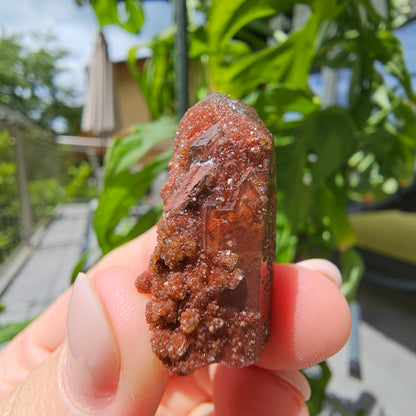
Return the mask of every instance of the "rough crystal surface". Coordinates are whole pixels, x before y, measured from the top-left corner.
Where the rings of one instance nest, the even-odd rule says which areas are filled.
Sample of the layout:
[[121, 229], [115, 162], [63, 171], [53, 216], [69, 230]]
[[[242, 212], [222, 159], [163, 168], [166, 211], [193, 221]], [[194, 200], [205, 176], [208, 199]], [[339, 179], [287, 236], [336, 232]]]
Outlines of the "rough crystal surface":
[[276, 201], [274, 147], [272, 136], [254, 110], [246, 105], [223, 94], [215, 93], [205, 98], [188, 110], [179, 125], [175, 142], [174, 155], [169, 164], [169, 179], [161, 192], [164, 202], [163, 215], [158, 224], [158, 240], [148, 270], [137, 278], [137, 290], [154, 295], [146, 308], [146, 318], [152, 332], [152, 349], [169, 369], [178, 374], [188, 374], [205, 365], [216, 362], [239, 367], [249, 365], [259, 360], [268, 339], [273, 261], [275, 253], [275, 225]]

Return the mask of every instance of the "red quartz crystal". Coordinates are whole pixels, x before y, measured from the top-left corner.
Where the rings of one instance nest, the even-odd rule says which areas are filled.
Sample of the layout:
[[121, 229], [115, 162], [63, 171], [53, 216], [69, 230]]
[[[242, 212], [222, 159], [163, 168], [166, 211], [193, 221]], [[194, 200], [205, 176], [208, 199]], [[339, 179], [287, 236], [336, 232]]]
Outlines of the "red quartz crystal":
[[269, 334], [269, 328], [273, 261], [275, 256], [275, 225], [276, 203], [275, 167], [273, 138], [254, 110], [240, 101], [219, 93], [208, 96], [189, 109], [180, 123], [175, 140], [174, 155], [169, 164], [169, 179], [161, 192], [164, 202], [163, 215], [158, 224], [158, 240], [149, 267], [137, 280], [137, 290], [154, 295], [146, 307], [146, 318], [152, 333], [151, 343], [154, 352], [170, 370], [177, 374], [186, 375], [201, 367], [214, 362], [239, 367], [250, 365], [260, 359]]

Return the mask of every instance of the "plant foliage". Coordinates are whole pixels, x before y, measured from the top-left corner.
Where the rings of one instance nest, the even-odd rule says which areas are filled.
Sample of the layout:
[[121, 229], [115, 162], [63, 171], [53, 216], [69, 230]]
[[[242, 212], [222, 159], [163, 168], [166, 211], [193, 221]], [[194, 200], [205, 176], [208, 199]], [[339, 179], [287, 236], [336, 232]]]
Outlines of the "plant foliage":
[[137, 164], [157, 142], [174, 137], [178, 122], [169, 118], [162, 118], [149, 125], [138, 125], [130, 135], [115, 140], [114, 144], [106, 156], [104, 186], [94, 218], [94, 226], [100, 247], [104, 254], [145, 231], [155, 224], [161, 213], [161, 206], [150, 207], [147, 213], [134, 222], [131, 217], [131, 208], [141, 202], [145, 202], [145, 197], [153, 180], [163, 171], [167, 169], [168, 162], [171, 156], [171, 151], [155, 156], [146, 164], [141, 166]]
[[[354, 246], [355, 237], [347, 215], [349, 201], [370, 202], [387, 196], [396, 186], [408, 186], [414, 175], [413, 165], [416, 143], [415, 96], [411, 86], [411, 78], [404, 61], [402, 47], [392, 30], [405, 19], [401, 3], [386, 1], [387, 14], [383, 15], [367, 0], [321, 2], [312, 0], [302, 3], [290, 0], [279, 2], [268, 0], [253, 2], [248, 0], [224, 1], [213, 0], [208, 6], [205, 2], [191, 2], [190, 17], [198, 13], [206, 16], [197, 23], [191, 17], [189, 25], [189, 55], [197, 80], [193, 89], [195, 100], [207, 90], [217, 90], [243, 100], [254, 107], [276, 138], [276, 147], [280, 215], [278, 231], [278, 242], [285, 245], [283, 259], [288, 260], [313, 255], [327, 256], [335, 250], [344, 253]], [[106, 184], [102, 201], [108, 201], [111, 188], [113, 206], [123, 206], [122, 213], [110, 220], [101, 219], [110, 211], [98, 210], [96, 218], [100, 244], [107, 251], [122, 241], [110, 237], [124, 215], [128, 216], [127, 204], [145, 194], [141, 187], [125, 201], [130, 173], [123, 169], [128, 153], [128, 167], [149, 149], [152, 135], [161, 128], [157, 122], [139, 128], [149, 136], [149, 141], [136, 141], [137, 133], [116, 141], [115, 147], [107, 157]], [[132, 49], [128, 60], [130, 68], [148, 103], [154, 120], [165, 114], [174, 114], [174, 29], [169, 29], [148, 42], [154, 54], [146, 62], [144, 70], [137, 68], [135, 58], [136, 48]], [[319, 73], [323, 67], [347, 73], [348, 95], [343, 105], [332, 104], [323, 106], [322, 99], [310, 88], [310, 73]], [[303, 21], [292, 27], [299, 7], [303, 7]], [[289, 24], [278, 26], [275, 18], [285, 18]], [[147, 174], [154, 175], [161, 169], [143, 168]], [[114, 190], [121, 180], [127, 181], [119, 191]], [[121, 143], [135, 143], [131, 148]], [[120, 166], [122, 176], [113, 166]], [[146, 185], [152, 182], [147, 175]], [[127, 151], [118, 151], [125, 146]]]
[[65, 51], [49, 46], [53, 39], [49, 37], [44, 37], [34, 34], [32, 38], [36, 46], [30, 49], [24, 45], [21, 36], [0, 34], [0, 104], [4, 105], [34, 122], [38, 125], [49, 130], [59, 129], [60, 133], [73, 133], [78, 132], [81, 112], [81, 108], [76, 102], [76, 97], [73, 90], [61, 87], [56, 80], [63, 71], [59, 66], [59, 61], [66, 55]]
[[[405, 1], [384, 0], [384, 15], [368, 0], [307, 0], [303, 2], [266, 0], [189, 1], [189, 56], [191, 60], [193, 99], [198, 99], [209, 91], [225, 92], [253, 106], [275, 137], [279, 211], [277, 219], [277, 261], [290, 261], [310, 256], [328, 256], [336, 251], [339, 255], [345, 281], [343, 291], [349, 300], [353, 299], [359, 280], [363, 273], [363, 262], [358, 252], [354, 249], [355, 235], [348, 218], [348, 207], [351, 202], [364, 203], [376, 201], [393, 193], [397, 188], [409, 185], [414, 177], [414, 161], [416, 150], [416, 98], [404, 60], [402, 46], [393, 31], [406, 20]], [[131, 225], [129, 209], [142, 198], [155, 176], [167, 166], [168, 154], [153, 159], [139, 170], [132, 171], [132, 167], [151, 148], [151, 143], [174, 135], [175, 120], [159, 119], [163, 114], [174, 114], [174, 27], [148, 43], [153, 52], [142, 71], [136, 66], [135, 49], [130, 52], [129, 66], [148, 103], [155, 121], [147, 125], [138, 126], [130, 136], [117, 139], [106, 160], [105, 185], [94, 220], [101, 248], [105, 252], [140, 233], [156, 221], [159, 207], [152, 207], [146, 215]], [[328, 70], [337, 71], [345, 81], [347, 93], [341, 103], [323, 100], [322, 95], [312, 89], [311, 79]], [[316, 401], [311, 400], [311, 413], [316, 414], [320, 410], [324, 390], [329, 378], [329, 369], [322, 363], [323, 378], [318, 382]], [[197, 13], [204, 16], [196, 22], [191, 18]], [[123, 222], [130, 223], [130, 227], [119, 227]]]

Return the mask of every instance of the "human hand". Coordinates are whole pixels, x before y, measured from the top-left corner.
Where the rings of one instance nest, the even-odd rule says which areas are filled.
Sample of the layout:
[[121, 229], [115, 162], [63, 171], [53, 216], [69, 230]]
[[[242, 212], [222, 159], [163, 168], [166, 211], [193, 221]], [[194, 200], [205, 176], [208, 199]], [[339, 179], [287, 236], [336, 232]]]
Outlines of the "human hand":
[[324, 260], [309, 260], [296, 265], [286, 264], [275, 265], [270, 338], [261, 361], [255, 365], [244, 368], [229, 368], [216, 364], [196, 371], [193, 375], [182, 377], [170, 374], [151, 351], [149, 331], [143, 314], [149, 297], [136, 292], [134, 283], [136, 276], [146, 268], [156, 240], [155, 229], [111, 252], [85, 275], [80, 275], [73, 287], [65, 293], [43, 314], [14, 339], [0, 355], [0, 415], [89, 415], [93, 414], [121, 416], [137, 415], [180, 416], [308, 415], [304, 402], [311, 394], [306, 380], [299, 370], [324, 360], [339, 350], [347, 341], [350, 330], [350, 316], [348, 306], [339, 289], [341, 277], [335, 266]]

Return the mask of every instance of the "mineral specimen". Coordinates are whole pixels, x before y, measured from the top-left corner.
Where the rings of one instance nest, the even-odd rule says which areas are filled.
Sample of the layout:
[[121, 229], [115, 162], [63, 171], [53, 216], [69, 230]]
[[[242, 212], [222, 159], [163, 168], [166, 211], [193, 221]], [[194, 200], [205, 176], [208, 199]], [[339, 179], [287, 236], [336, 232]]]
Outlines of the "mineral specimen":
[[275, 169], [273, 137], [252, 108], [223, 94], [217, 93], [208, 96], [189, 109], [180, 123], [175, 141], [174, 155], [169, 164], [169, 178], [161, 193], [164, 200], [163, 215], [158, 224], [158, 240], [148, 270], [139, 276], [136, 283], [138, 290], [153, 295], [146, 308], [146, 318], [152, 332], [151, 340], [153, 351], [168, 368], [177, 374], [186, 375], [203, 366], [215, 362], [238, 367], [250, 365], [261, 358], [264, 346], [268, 339], [273, 261], [275, 254], [275, 226], [276, 204]]

